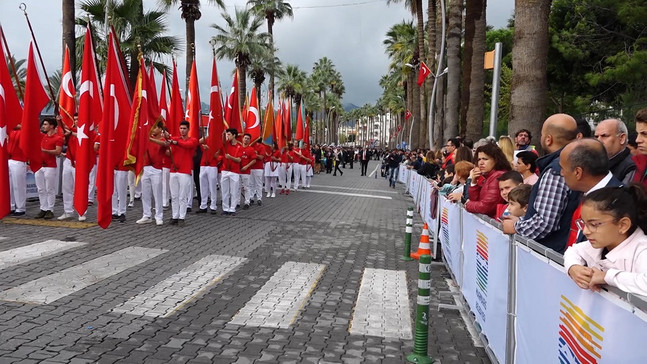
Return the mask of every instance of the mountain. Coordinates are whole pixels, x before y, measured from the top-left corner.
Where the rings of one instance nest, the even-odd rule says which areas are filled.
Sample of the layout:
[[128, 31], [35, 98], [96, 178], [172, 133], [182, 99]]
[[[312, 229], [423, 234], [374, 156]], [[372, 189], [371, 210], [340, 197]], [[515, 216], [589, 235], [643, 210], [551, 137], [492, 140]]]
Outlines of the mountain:
[[349, 112], [355, 109], [357, 109], [360, 107], [352, 103], [343, 103], [343, 107], [346, 112]]

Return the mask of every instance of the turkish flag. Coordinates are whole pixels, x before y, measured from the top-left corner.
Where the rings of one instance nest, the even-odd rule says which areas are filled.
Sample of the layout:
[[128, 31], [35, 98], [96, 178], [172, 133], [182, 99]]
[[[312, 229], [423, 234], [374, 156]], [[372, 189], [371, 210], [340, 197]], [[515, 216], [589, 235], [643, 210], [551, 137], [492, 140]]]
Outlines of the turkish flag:
[[284, 109], [283, 118], [283, 125], [284, 129], [283, 130], [285, 141], [286, 144], [292, 140], [292, 136], [291, 113], [291, 102], [288, 98], [288, 102], [284, 103], [285, 111]]
[[142, 56], [140, 54], [140, 65], [133, 98], [133, 102], [130, 116], [124, 165], [128, 165], [133, 166], [135, 175], [139, 178], [143, 171], [151, 127], [154, 122], [149, 113], [149, 104], [148, 95], [156, 92], [148, 89], [148, 78]]
[[277, 140], [273, 137], [274, 131], [274, 113], [272, 99], [271, 94], [268, 99], [268, 103], [265, 110], [265, 115], [264, 122], [262, 130], [262, 142], [267, 145], [272, 146], [274, 141]]
[[155, 70], [151, 62], [149, 69], [147, 84], [147, 98], [148, 102], [149, 116], [152, 122], [155, 122], [160, 115], [160, 111], [159, 102], [157, 94], [157, 88], [154, 73]]
[[245, 133], [251, 134], [251, 140], [255, 141], [259, 139], [261, 135], [260, 121], [260, 117], [258, 107], [258, 102], [256, 89], [257, 88], [253, 87], [251, 93], [247, 115], [245, 129]]
[[214, 153], [222, 148], [224, 144], [223, 140], [224, 134], [223, 135], [225, 125], [223, 115], [223, 108], [219, 81], [218, 77], [215, 56], [212, 63], [212, 71], [210, 93], [210, 105], [209, 120], [207, 130], [208, 137], [207, 138], [207, 145]]
[[92, 168], [96, 162], [96, 156], [94, 150], [94, 140], [95, 130], [97, 125], [96, 120], [103, 113], [103, 109], [101, 91], [99, 85], [99, 79], [90, 29], [87, 27], [84, 46], [82, 67], [77, 126], [77, 136], [78, 146], [76, 154], [74, 198], [74, 206], [76, 210], [80, 215], [84, 215], [87, 209], [88, 203], [88, 195], [89, 175]]
[[408, 110], [406, 110], [405, 115], [405, 120], [408, 121], [408, 119], [412, 117], [412, 113]]
[[200, 138], [201, 116], [201, 105], [195, 59], [194, 59], [191, 70], [189, 81], [189, 91], [187, 95], [186, 111], [185, 120], [189, 121], [190, 125], [189, 130], [189, 137]]
[[[61, 82], [59, 94], [59, 112], [62, 122], [66, 125], [67, 129], [72, 130], [74, 123], [74, 115], [76, 107], [76, 94], [72, 71], [70, 68], [69, 54], [69, 50], [66, 44], [63, 66]], [[61, 124], [58, 128], [62, 128]]]
[[421, 86], [424, 82], [427, 77], [431, 72], [430, 70], [424, 62], [421, 62], [417, 82], [418, 86]]
[[297, 117], [296, 134], [296, 140], [303, 140], [304, 136], [304, 119], [302, 114], [303, 112], [302, 108], [303, 106], [303, 102], [302, 101], [299, 105], [298, 113]]
[[116, 41], [112, 31], [110, 31], [108, 41], [108, 53], [104, 89], [104, 104], [103, 117], [100, 129], [100, 143], [97, 179], [98, 223], [104, 229], [108, 227], [112, 219], [112, 197], [114, 186], [114, 168], [123, 161], [128, 124], [128, 119], [130, 115], [130, 99], [128, 95], [128, 88], [122, 66], [119, 59]]
[[[0, 220], [10, 213], [10, 191], [9, 187], [8, 152], [8, 136], [22, 117], [22, 109], [17, 96], [8, 70], [5, 56], [4, 47], [0, 45], [0, 142]], [[0, 35], [2, 35], [2, 29], [0, 26]]]
[[283, 128], [283, 105], [282, 101], [279, 101], [275, 123], [274, 128], [274, 136], [277, 143], [278, 148], [280, 149], [286, 146], [286, 142], [284, 137]]
[[179, 84], [176, 65], [174, 60], [173, 63], [173, 75], [171, 93], [171, 103], [169, 107], [169, 115], [167, 119], [166, 126], [168, 131], [171, 135], [175, 136], [179, 135], [179, 123], [184, 120], [184, 109], [180, 92]]
[[27, 69], [26, 73], [25, 90], [23, 103], [24, 109], [22, 116], [22, 129], [20, 141], [20, 147], [24, 152], [29, 162], [30, 169], [34, 172], [40, 169], [42, 165], [41, 152], [41, 142], [42, 136], [40, 130], [40, 121], [39, 117], [43, 109], [50, 100], [50, 99], [43, 86], [42, 80], [39, 73], [34, 56], [33, 43], [30, 44]]
[[168, 125], [167, 121], [169, 113], [167, 87], [167, 80], [166, 71], [164, 71], [162, 79], [161, 89], [159, 97], [159, 102], [160, 116], [166, 127]]
[[225, 121], [227, 128], [233, 128], [239, 131], [242, 131], [241, 116], [239, 100], [238, 83], [238, 71], [236, 70], [232, 84], [231, 92], [230, 92], [225, 110]]

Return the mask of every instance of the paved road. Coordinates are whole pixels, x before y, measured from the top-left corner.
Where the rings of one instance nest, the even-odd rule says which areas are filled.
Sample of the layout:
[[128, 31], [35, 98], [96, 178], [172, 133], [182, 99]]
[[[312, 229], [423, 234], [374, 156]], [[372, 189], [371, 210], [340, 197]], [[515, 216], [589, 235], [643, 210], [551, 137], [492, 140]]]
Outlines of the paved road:
[[[277, 196], [234, 216], [188, 213], [186, 227], [134, 224], [141, 215], [140, 203], [128, 210], [126, 223], [115, 222], [106, 230], [84, 224], [51, 222], [51, 226], [17, 224], [8, 219], [0, 224], [0, 362], [101, 363], [250, 363], [254, 362], [275, 363], [401, 363], [412, 350], [417, 281], [417, 263], [401, 261], [405, 212], [412, 200], [403, 194], [402, 187], [391, 189], [383, 178], [360, 177], [359, 169], [345, 169], [344, 176], [316, 175], [311, 189]], [[449, 295], [438, 296], [438, 292], [448, 290], [446, 269], [434, 264], [432, 275], [432, 307], [430, 315], [430, 355], [443, 363], [489, 363], [483, 348], [476, 347], [458, 311], [434, 309], [438, 303], [455, 303]], [[94, 222], [96, 210], [91, 208], [87, 219]], [[59, 216], [62, 203], [58, 199], [55, 214]], [[28, 212], [34, 214], [37, 206], [32, 202]], [[414, 236], [421, 231], [417, 225]]]

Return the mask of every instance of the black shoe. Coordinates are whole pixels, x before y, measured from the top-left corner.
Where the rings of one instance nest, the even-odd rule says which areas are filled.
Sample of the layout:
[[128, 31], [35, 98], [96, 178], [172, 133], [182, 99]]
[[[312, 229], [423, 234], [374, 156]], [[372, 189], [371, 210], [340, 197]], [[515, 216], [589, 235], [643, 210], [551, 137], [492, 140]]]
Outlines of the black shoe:
[[115, 220], [119, 219], [119, 215], [117, 214], [112, 214], [112, 220]]
[[240, 208], [240, 204], [238, 204], [237, 203], [236, 208]]
[[217, 215], [218, 212], [215, 210], [211, 210], [210, 214], [211, 213], [213, 215]]
[[221, 215], [226, 216], [230, 215], [230, 213], [226, 211], [222, 211], [221, 214]]
[[173, 219], [173, 217], [170, 221], [170, 225], [178, 225], [178, 219]]
[[252, 205], [253, 205], [255, 201], [252, 199], [250, 201], [251, 206]]
[[178, 219], [178, 226], [183, 227], [185, 226], [185, 220], [183, 219]]
[[52, 211], [51, 210], [47, 210], [43, 218], [47, 220], [49, 220], [55, 217], [54, 216], [54, 215]]
[[35, 219], [41, 219], [45, 217], [46, 211], [42, 210], [40, 210], [38, 214], [35, 217]]
[[243, 210], [248, 210], [250, 206], [249, 204], [246, 204], [243, 206]]
[[232, 216], [236, 216], [236, 212], [229, 212], [229, 215]]
[[187, 207], [186, 212], [192, 212], [192, 208], [191, 207]]
[[207, 213], [207, 209], [205, 208], [203, 209], [199, 209], [196, 211], [196, 215], [197, 214]]
[[258, 206], [261, 206], [262, 205], [262, 201], [260, 200], [257, 201]]
[[335, 176], [336, 176], [336, 172], [335, 174], [332, 175]]
[[118, 221], [122, 223], [124, 223], [126, 221], [126, 217], [125, 214], [122, 214], [118, 216]]
[[23, 211], [15, 211], [10, 215], [13, 216], [24, 216], [25, 214], [25, 212]]

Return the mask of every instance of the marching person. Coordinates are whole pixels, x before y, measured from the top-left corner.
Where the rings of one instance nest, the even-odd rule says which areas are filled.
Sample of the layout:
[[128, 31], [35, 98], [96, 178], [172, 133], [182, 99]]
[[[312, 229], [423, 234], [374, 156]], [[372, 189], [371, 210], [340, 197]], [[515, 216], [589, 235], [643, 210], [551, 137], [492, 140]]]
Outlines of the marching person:
[[252, 201], [256, 199], [258, 206], [262, 205], [263, 187], [264, 161], [270, 151], [269, 146], [262, 143], [260, 139], [252, 145], [256, 153], [256, 159], [255, 163], [252, 167], [251, 172], [251, 188], [252, 196], [251, 194]]
[[243, 137], [243, 141], [240, 165], [240, 174], [241, 176], [244, 195], [244, 204], [243, 209], [245, 210], [249, 209], [252, 194], [251, 185], [251, 170], [252, 166], [256, 163], [256, 153], [253, 147], [250, 146], [251, 134], [245, 133]]
[[224, 159], [222, 163], [221, 182], [222, 215], [235, 215], [237, 200], [236, 194], [240, 195], [240, 165], [242, 152], [242, 148], [239, 144], [236, 139], [238, 132], [235, 128], [226, 129], [226, 140], [224, 146]]
[[180, 135], [167, 142], [170, 147], [170, 154], [172, 157], [172, 165], [169, 182], [171, 195], [171, 199], [172, 217], [170, 223], [172, 225], [184, 226], [189, 199], [190, 189], [192, 185], [191, 180], [191, 173], [193, 169], [193, 155], [198, 144], [198, 139], [188, 136], [190, 125], [188, 121], [184, 120], [180, 122], [179, 129]]
[[54, 216], [53, 211], [55, 202], [57, 158], [62, 152], [63, 141], [63, 137], [56, 132], [57, 123], [55, 118], [45, 118], [42, 123], [41, 130], [43, 133], [41, 141], [42, 167], [35, 172], [35, 180], [38, 191], [38, 195], [40, 204], [40, 210], [36, 218], [52, 219]]
[[[74, 208], [73, 203], [74, 196], [75, 178], [76, 154], [78, 146], [78, 141], [75, 130], [76, 128], [77, 117], [75, 114], [73, 128], [69, 129], [65, 124], [62, 124], [64, 131], [64, 136], [66, 140], [67, 149], [64, 154], [66, 158], [63, 163], [62, 180], [61, 190], [62, 188], [64, 213], [57, 218], [59, 221], [66, 220], [73, 217]], [[83, 215], [79, 215], [78, 220], [84, 222], [87, 218]], [[56, 120], [60, 120], [59, 116]]]
[[308, 147], [306, 145], [300, 149], [300, 152], [297, 152], [298, 158], [298, 163], [296, 166], [298, 169], [298, 178], [295, 172], [295, 191], [298, 187], [300, 178], [302, 187], [303, 188], [309, 188], [309, 184], [307, 178], [307, 168], [312, 164], [313, 160]]
[[271, 151], [266, 158], [264, 166], [265, 184], [266, 197], [275, 197], [278, 181], [279, 172], [279, 168], [281, 163], [281, 154], [276, 143], [274, 143]]
[[211, 214], [216, 214], [217, 208], [217, 196], [218, 174], [218, 157], [220, 154], [220, 150], [211, 150], [209, 146], [206, 144], [206, 140], [203, 136], [200, 140], [202, 151], [199, 176], [200, 195], [201, 199], [199, 208], [196, 213], [207, 213], [207, 205], [210, 199], [210, 204]]
[[21, 126], [19, 123], [10, 134], [8, 144], [8, 158], [10, 190], [11, 212], [12, 210], [11, 216], [21, 216], [25, 215], [26, 209], [26, 183], [27, 159], [19, 144], [21, 135]]
[[163, 138], [160, 126], [156, 124], [151, 131], [145, 157], [146, 159], [146, 164], [143, 169], [143, 174], [140, 181], [141, 189], [141, 196], [143, 211], [143, 217], [135, 222], [138, 224], [147, 224], [153, 222], [151, 209], [152, 205], [151, 201], [154, 199], [155, 207], [155, 221], [157, 226], [163, 225], [162, 174], [163, 160], [167, 150], [165, 139]]

